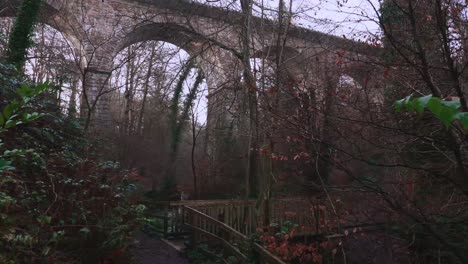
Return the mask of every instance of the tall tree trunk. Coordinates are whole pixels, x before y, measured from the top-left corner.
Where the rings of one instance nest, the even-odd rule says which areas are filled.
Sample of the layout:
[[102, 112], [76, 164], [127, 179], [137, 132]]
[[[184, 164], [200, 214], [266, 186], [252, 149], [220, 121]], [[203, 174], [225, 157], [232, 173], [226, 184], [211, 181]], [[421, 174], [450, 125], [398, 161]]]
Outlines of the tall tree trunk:
[[240, 0], [241, 4], [243, 17], [242, 32], [242, 60], [244, 68], [243, 74], [248, 96], [249, 118], [249, 139], [247, 152], [248, 156], [245, 181], [245, 189], [244, 198], [247, 199], [251, 196], [257, 195], [257, 174], [258, 140], [258, 115], [257, 92], [257, 86], [252, 71], [250, 63], [250, 46], [252, 11], [253, 0]]
[[137, 130], [136, 128], [137, 134], [142, 135], [142, 123], [144, 115], [146, 104], [149, 87], [149, 82], [152, 72], [152, 70], [154, 62], [154, 58], [156, 54], [156, 47], [157, 43], [153, 43], [150, 57], [148, 65], [148, 70], [145, 79], [143, 95], [142, 103], [138, 119]]
[[130, 46], [128, 49], [128, 60], [125, 89], [125, 93], [124, 95], [125, 101], [124, 120], [123, 125], [123, 129], [122, 133], [125, 135], [128, 135], [130, 131], [130, 113], [132, 105], [132, 96], [134, 84], [135, 66], [135, 59], [133, 56], [133, 50]]
[[197, 178], [196, 166], [195, 155], [197, 141], [196, 124], [196, 120], [194, 111], [192, 109], [192, 139], [191, 158], [191, 165], [193, 181], [194, 191], [194, 198], [196, 201], [199, 197]]

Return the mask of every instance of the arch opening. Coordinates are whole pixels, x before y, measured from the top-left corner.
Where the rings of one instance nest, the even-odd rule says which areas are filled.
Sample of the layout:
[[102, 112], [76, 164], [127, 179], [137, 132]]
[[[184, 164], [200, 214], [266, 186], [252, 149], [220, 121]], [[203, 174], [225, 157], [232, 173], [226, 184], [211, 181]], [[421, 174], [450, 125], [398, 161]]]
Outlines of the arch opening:
[[[38, 19], [38, 23], [41, 24], [46, 25], [61, 33], [62, 37], [64, 37], [71, 44], [73, 48], [75, 53], [79, 54], [80, 53], [84, 54], [82, 44], [79, 36], [82, 35], [80, 23], [75, 20], [75, 16], [72, 15], [63, 10], [59, 11], [53, 6], [43, 2], [41, 7], [40, 12]], [[4, 4], [0, 3], [0, 19], [8, 19], [12, 20], [17, 15], [17, 11], [13, 4]]]
[[[48, 24], [38, 23], [34, 30], [32, 39], [34, 44], [28, 50], [27, 58], [24, 69], [26, 76], [35, 83], [49, 82], [54, 84], [55, 90], [62, 112], [75, 115], [77, 111], [79, 102], [78, 98], [81, 82], [79, 81], [80, 77], [80, 69], [79, 57], [74, 46], [64, 35], [64, 34]], [[0, 29], [0, 56], [5, 56], [8, 43], [8, 38], [15, 20], [10, 17], [0, 17], [0, 25], [2, 25]]]
[[[184, 49], [155, 37], [153, 41], [147, 38], [130, 41], [124, 40], [125, 45], [120, 46], [114, 58], [114, 65], [109, 84], [110, 94], [112, 103], [111, 107], [112, 119], [118, 133], [119, 146], [122, 146], [122, 152], [127, 152], [130, 159], [122, 160], [123, 166], [140, 168], [140, 172], [144, 179], [143, 183], [146, 190], [161, 189], [165, 183], [168, 170], [175, 176], [171, 179], [172, 183], [189, 189], [188, 192], [192, 192], [192, 148], [194, 148], [194, 159], [203, 159], [204, 136], [207, 116], [207, 84], [197, 58], [192, 57], [190, 53]], [[173, 163], [179, 164], [174, 168]]]

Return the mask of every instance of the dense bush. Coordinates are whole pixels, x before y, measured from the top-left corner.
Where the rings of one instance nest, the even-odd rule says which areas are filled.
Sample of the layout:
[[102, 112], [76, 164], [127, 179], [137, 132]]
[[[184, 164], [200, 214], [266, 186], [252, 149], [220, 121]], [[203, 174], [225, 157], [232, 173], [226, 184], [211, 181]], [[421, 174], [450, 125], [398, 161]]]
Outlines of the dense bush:
[[305, 242], [300, 242], [293, 238], [294, 234], [301, 231], [300, 227], [290, 222], [286, 222], [282, 225], [272, 224], [269, 229], [265, 233], [262, 229], [262, 232], [258, 234], [259, 240], [258, 242], [270, 251], [279, 257], [284, 261], [288, 263], [295, 263], [299, 264], [306, 263], [333, 263], [334, 258], [337, 253], [338, 246], [336, 243], [317, 238], [313, 241]]
[[[91, 143], [82, 136], [82, 130], [79, 122], [73, 118], [66, 117], [61, 111], [51, 85], [40, 85], [32, 87], [23, 83], [16, 92], [5, 98], [1, 106], [0, 135], [0, 263], [71, 263], [75, 262], [94, 263], [119, 253], [128, 245], [131, 233], [140, 220], [145, 206], [135, 204], [134, 193], [137, 187], [130, 181], [129, 173], [121, 170], [116, 163], [99, 161]], [[2, 75], [2, 82], [8, 82], [8, 76]]]

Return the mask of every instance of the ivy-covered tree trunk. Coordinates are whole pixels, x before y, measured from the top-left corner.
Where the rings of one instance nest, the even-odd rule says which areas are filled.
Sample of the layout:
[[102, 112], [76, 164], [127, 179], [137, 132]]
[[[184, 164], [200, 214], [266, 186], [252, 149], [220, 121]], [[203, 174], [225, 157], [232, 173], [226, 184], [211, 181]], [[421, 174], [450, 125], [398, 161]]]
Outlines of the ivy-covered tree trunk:
[[12, 34], [10, 36], [7, 58], [7, 63], [14, 65], [17, 70], [21, 71], [24, 66], [26, 59], [27, 51], [30, 46], [32, 42], [31, 38], [35, 25], [37, 21], [41, 4], [41, 0], [24, 0], [13, 28]]
[[[191, 71], [194, 66], [193, 58], [190, 58], [186, 65], [185, 65], [183, 70], [180, 76], [177, 84], [175, 88], [174, 95], [170, 106], [169, 123], [171, 131], [171, 164], [175, 160], [178, 146], [180, 142], [181, 132], [181, 128], [179, 120], [179, 103], [183, 93], [183, 85], [189, 76]], [[198, 77], [197, 79], [195, 86], [199, 86]], [[199, 87], [194, 87], [195, 90]]]

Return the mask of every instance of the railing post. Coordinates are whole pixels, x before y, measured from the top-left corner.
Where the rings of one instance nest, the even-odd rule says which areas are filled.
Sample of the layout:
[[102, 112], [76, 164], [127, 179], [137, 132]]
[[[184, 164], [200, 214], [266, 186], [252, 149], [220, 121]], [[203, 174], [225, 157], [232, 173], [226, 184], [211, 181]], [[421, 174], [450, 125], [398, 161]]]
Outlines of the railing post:
[[[193, 227], [196, 227], [195, 220], [195, 216], [191, 210], [186, 210], [187, 214], [187, 220], [189, 225]], [[196, 232], [194, 228], [192, 228], [190, 232], [190, 240], [192, 248], [195, 248], [196, 246]]]
[[168, 209], [169, 205], [167, 203], [164, 208], [164, 214], [163, 227], [164, 231], [163, 235], [166, 239], [168, 235], [168, 227], [169, 229], [168, 224], [169, 217], [168, 214]]
[[181, 227], [183, 227], [185, 223], [185, 217], [186, 215], [185, 210], [185, 206], [182, 206], [181, 209]]

